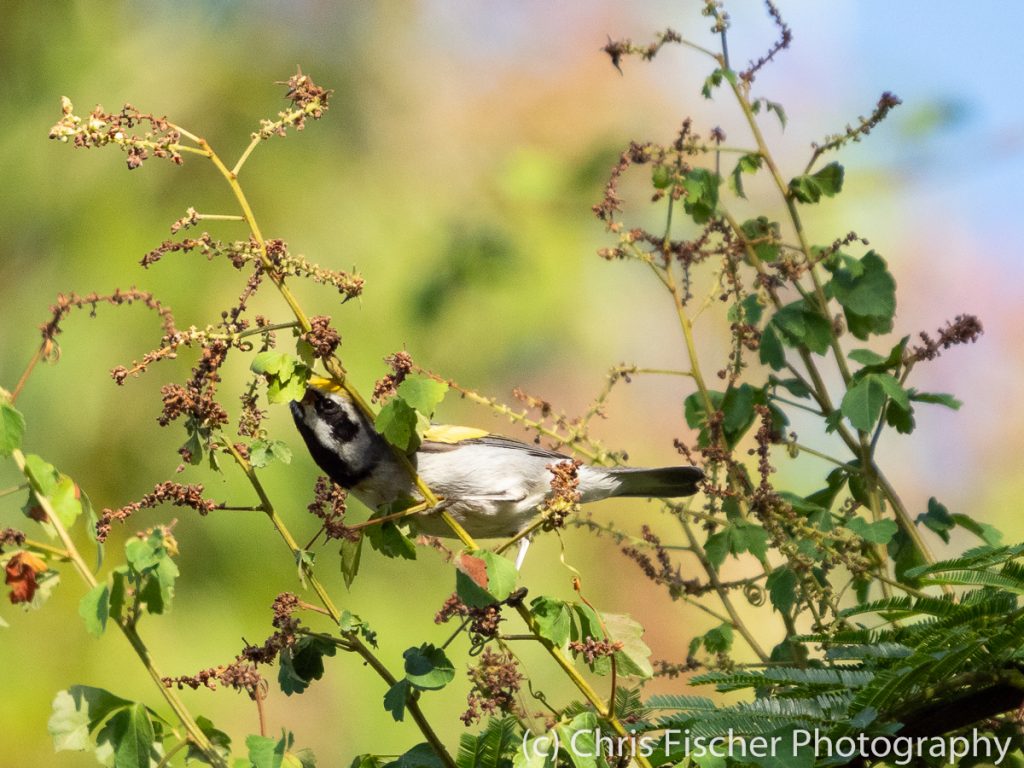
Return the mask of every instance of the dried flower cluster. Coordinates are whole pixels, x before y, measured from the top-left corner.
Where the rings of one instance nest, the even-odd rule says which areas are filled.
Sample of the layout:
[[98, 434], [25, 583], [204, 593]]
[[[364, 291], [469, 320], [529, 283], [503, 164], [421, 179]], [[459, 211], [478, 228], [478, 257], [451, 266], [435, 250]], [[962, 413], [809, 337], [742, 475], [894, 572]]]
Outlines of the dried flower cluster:
[[931, 361], [938, 357], [942, 351], [956, 345], [973, 343], [983, 334], [983, 328], [979, 319], [973, 315], [961, 314], [937, 331], [939, 337], [935, 340], [927, 333], [923, 331], [919, 333], [922, 344], [911, 349], [906, 357], [906, 362]]
[[246, 691], [254, 699], [264, 681], [258, 669], [259, 664], [272, 664], [283, 648], [294, 646], [296, 639], [296, 633], [300, 622], [292, 615], [300, 606], [299, 598], [291, 593], [281, 593], [274, 601], [272, 607], [274, 614], [272, 623], [276, 631], [260, 646], [247, 645], [231, 664], [204, 669], [193, 675], [163, 678], [162, 683], [168, 687], [197, 689], [201, 687], [216, 689], [218, 682], [226, 687]]
[[780, 51], [789, 47], [793, 37], [791, 29], [783, 19], [780, 12], [772, 0], [764, 0], [769, 15], [779, 31], [779, 37], [769, 50], [756, 61], [749, 64], [748, 68], [739, 74], [739, 79], [749, 86], [754, 80], [757, 73], [766, 65], [771, 62]]
[[253, 134], [253, 139], [266, 140], [273, 136], [285, 136], [289, 126], [293, 126], [298, 130], [303, 130], [307, 117], [319, 120], [327, 109], [330, 96], [333, 91], [317, 86], [311, 78], [300, 70], [283, 84], [287, 86], [286, 96], [292, 103], [292, 109], [279, 112], [277, 121], [261, 120], [259, 131]]
[[330, 326], [331, 317], [323, 316], [315, 316], [310, 319], [311, 330], [301, 337], [309, 344], [317, 357], [325, 360], [333, 354], [341, 342], [341, 337], [337, 330]]
[[20, 547], [24, 544], [26, 536], [23, 532], [13, 528], [8, 527], [0, 531], [0, 553], [2, 553], [4, 546], [8, 546], [12, 545], [16, 547]]
[[519, 670], [515, 657], [507, 651], [495, 652], [489, 648], [485, 648], [477, 665], [469, 669], [468, 676], [473, 686], [467, 696], [468, 709], [459, 717], [468, 726], [486, 716], [501, 714], [525, 715], [516, 700], [523, 678]]
[[487, 640], [497, 636], [499, 624], [503, 620], [500, 607], [497, 603], [483, 607], [471, 607], [464, 604], [456, 594], [452, 594], [445, 602], [435, 616], [434, 620], [436, 624], [446, 623], [456, 616], [470, 619], [469, 628], [472, 644], [476, 646], [481, 644]]
[[314, 491], [314, 500], [307, 508], [309, 512], [321, 520], [323, 530], [328, 539], [345, 539], [351, 541], [357, 541], [360, 533], [347, 527], [344, 523], [347, 493], [342, 487], [332, 482], [328, 477], [319, 476], [316, 481]]
[[372, 398], [373, 403], [386, 401], [395, 395], [399, 386], [413, 369], [414, 364], [410, 355], [404, 351], [399, 351], [384, 357], [384, 361], [393, 371], [382, 377], [375, 383]]
[[110, 533], [113, 521], [125, 522], [128, 518], [144, 508], [153, 508], [163, 503], [170, 503], [175, 506], [194, 509], [204, 516], [217, 507], [217, 503], [203, 498], [203, 484], [185, 485], [170, 481], [166, 481], [156, 485], [151, 493], [147, 494], [137, 501], [115, 510], [107, 508], [104, 509], [96, 525], [97, 540], [102, 542], [106, 540]]
[[[151, 153], [158, 158], [166, 158], [179, 165], [183, 162], [179, 142], [181, 138], [181, 132], [164, 118], [141, 112], [128, 103], [118, 113], [107, 113], [99, 105], [84, 119], [75, 114], [72, 102], [66, 97], [61, 98], [62, 118], [50, 129], [49, 138], [63, 142], [72, 142], [77, 148], [91, 148], [114, 144], [120, 146], [127, 154], [127, 165], [129, 169], [139, 168]], [[141, 135], [134, 132], [141, 125], [149, 126]]]
[[90, 315], [95, 316], [97, 306], [102, 303], [118, 306], [139, 303], [154, 311], [159, 315], [166, 335], [173, 335], [177, 333], [172, 312], [149, 292], [131, 288], [127, 290], [116, 289], [113, 293], [102, 295], [95, 292], [83, 295], [72, 292], [67, 294], [59, 293], [56, 302], [50, 308], [51, 318], [40, 327], [44, 342], [52, 346], [56, 337], [61, 331], [60, 323], [74, 309], [90, 308]]
[[623, 643], [619, 641], [601, 640], [591, 637], [587, 637], [581, 641], [570, 641], [568, 645], [569, 649], [577, 654], [582, 655], [587, 664], [592, 664], [598, 659], [604, 657], [611, 657], [623, 648]]
[[564, 527], [566, 520], [579, 512], [581, 499], [579, 489], [578, 469], [582, 464], [581, 460], [571, 459], [547, 465], [547, 469], [552, 474], [550, 494], [538, 511], [544, 518], [544, 530]]
[[657, 535], [646, 524], [641, 527], [641, 538], [654, 554], [654, 560], [638, 546], [630, 545], [622, 548], [622, 553], [637, 564], [646, 577], [655, 583], [667, 587], [672, 598], [677, 599], [683, 595], [700, 595], [706, 590], [697, 579], [683, 579], [679, 564], [673, 564], [668, 552]]

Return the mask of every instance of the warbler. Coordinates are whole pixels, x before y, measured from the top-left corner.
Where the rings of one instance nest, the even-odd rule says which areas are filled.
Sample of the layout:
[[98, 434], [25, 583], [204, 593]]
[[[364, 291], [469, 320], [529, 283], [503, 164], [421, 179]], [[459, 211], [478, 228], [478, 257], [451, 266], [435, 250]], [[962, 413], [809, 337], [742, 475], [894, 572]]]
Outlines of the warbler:
[[[552, 476], [549, 466], [570, 459], [563, 454], [474, 428], [434, 425], [427, 430], [416, 452], [408, 458], [422, 480], [442, 500], [441, 504], [473, 538], [512, 537], [527, 527], [550, 492]], [[340, 387], [326, 379], [312, 379], [301, 401], [290, 402], [294, 421], [313, 459], [328, 476], [373, 510], [404, 497], [419, 498], [408, 468], [396, 457], [392, 448]], [[611, 497], [680, 497], [694, 494], [705, 474], [695, 466], [675, 466], [651, 469], [581, 465], [577, 470], [578, 490], [583, 504]], [[440, 536], [453, 536], [450, 528], [434, 508], [413, 518], [420, 532]]]

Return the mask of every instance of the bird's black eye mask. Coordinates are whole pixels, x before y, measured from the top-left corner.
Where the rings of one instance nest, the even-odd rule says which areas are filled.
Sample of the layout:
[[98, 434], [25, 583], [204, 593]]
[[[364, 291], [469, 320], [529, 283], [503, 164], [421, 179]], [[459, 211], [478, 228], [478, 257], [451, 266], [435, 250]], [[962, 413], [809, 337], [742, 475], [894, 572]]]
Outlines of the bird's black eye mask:
[[352, 419], [347, 409], [343, 407], [333, 399], [315, 390], [310, 390], [313, 395], [313, 406], [318, 416], [331, 426], [332, 436], [340, 443], [346, 443], [350, 441], [359, 433], [360, 427], [358, 423]]

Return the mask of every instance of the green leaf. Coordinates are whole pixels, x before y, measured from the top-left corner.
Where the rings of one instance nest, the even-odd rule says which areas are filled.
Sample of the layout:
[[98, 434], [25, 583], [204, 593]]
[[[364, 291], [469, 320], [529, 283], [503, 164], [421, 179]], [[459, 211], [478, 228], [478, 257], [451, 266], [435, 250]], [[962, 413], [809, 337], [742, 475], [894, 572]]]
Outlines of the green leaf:
[[385, 694], [383, 698], [384, 706], [385, 710], [391, 713], [394, 720], [397, 722], [403, 721], [407, 695], [412, 691], [412, 685], [407, 679], [402, 679], [395, 683]]
[[310, 370], [303, 365], [299, 365], [289, 377], [285, 378], [278, 376], [273, 376], [268, 379], [268, 402], [273, 403], [284, 403], [301, 400], [305, 396]]
[[783, 370], [786, 365], [785, 352], [781, 341], [773, 326], [769, 324], [762, 331], [759, 348], [759, 359], [761, 363], [768, 365], [771, 369], [776, 371]]
[[833, 197], [841, 191], [844, 177], [844, 168], [837, 162], [832, 162], [813, 174], [799, 176], [791, 180], [789, 186], [790, 194], [801, 203], [817, 203], [822, 196]]
[[747, 296], [740, 302], [730, 305], [727, 315], [727, 319], [731, 322], [740, 322], [755, 325], [759, 322], [763, 313], [763, 308], [756, 293]]
[[334, 644], [323, 639], [310, 636], [305, 636], [298, 639], [294, 645], [282, 649], [279, 655], [280, 664], [278, 678], [281, 689], [286, 695], [301, 694], [306, 690], [312, 681], [321, 679], [324, 673], [323, 656], [334, 657], [336, 650]]
[[998, 546], [1002, 543], [1003, 533], [991, 525], [977, 521], [964, 514], [958, 513], [951, 515], [958, 525], [968, 531], [982, 539], [987, 544], [991, 546]]
[[25, 429], [25, 421], [23, 416], [10, 402], [6, 392], [0, 390], [0, 457], [9, 457], [15, 449], [20, 449]]
[[[100, 721], [109, 711], [104, 712], [102, 716], [96, 717], [94, 710], [103, 708], [99, 701], [99, 695], [104, 694], [112, 699], [116, 698], [101, 689], [91, 689], [83, 687], [76, 692], [75, 688], [59, 691], [52, 702], [52, 713], [46, 726], [53, 741], [54, 751], [88, 751], [94, 746], [90, 736], [93, 720]], [[121, 700], [125, 705], [129, 702]]]
[[770, 263], [776, 261], [780, 252], [779, 242], [781, 237], [781, 229], [778, 222], [772, 221], [764, 216], [742, 222], [740, 227], [745, 240], [752, 245], [756, 257], [760, 262]]
[[887, 395], [886, 388], [880, 380], [880, 374], [867, 374], [854, 383], [847, 391], [842, 400], [840, 407], [842, 413], [856, 429], [865, 432], [870, 432], [878, 420]]
[[599, 763], [598, 758], [602, 753], [597, 745], [598, 721], [593, 712], [585, 712], [575, 716], [568, 724], [558, 725], [555, 730], [559, 741], [562, 746], [561, 752], [566, 755], [574, 768], [597, 768], [605, 763], [603, 759]]
[[248, 757], [252, 768], [281, 768], [287, 748], [289, 739], [285, 738], [277, 740], [272, 737], [255, 735], [251, 735], [246, 738], [246, 745], [248, 749]]
[[444, 768], [444, 764], [429, 744], [424, 742], [413, 747], [401, 755], [395, 760], [386, 764], [383, 768]]
[[419, 438], [416, 431], [417, 423], [416, 410], [401, 398], [395, 397], [384, 405], [377, 417], [375, 423], [376, 428], [388, 442], [404, 452], [411, 453], [419, 447]]
[[399, 397], [416, 410], [428, 418], [432, 416], [437, 406], [444, 398], [449, 388], [446, 382], [440, 382], [424, 376], [408, 376], [399, 386], [397, 392]]
[[[78, 489], [73, 480], [59, 471], [53, 466], [35, 454], [26, 454], [25, 459], [26, 472], [35, 489], [48, 499], [55, 513], [65, 528], [71, 528], [83, 511]], [[26, 513], [37, 505], [30, 494], [30, 502], [26, 507]], [[51, 535], [57, 535], [48, 522], [42, 524]]]
[[111, 726], [115, 735], [114, 743], [115, 749], [115, 768], [150, 768], [150, 758], [153, 751], [155, 736], [153, 725], [146, 707], [139, 703], [133, 703], [112, 718]]
[[854, 517], [846, 522], [845, 526], [851, 531], [865, 540], [876, 544], [887, 545], [897, 533], [898, 527], [894, 521], [886, 519], [869, 523], [861, 517]]
[[340, 548], [340, 560], [341, 570], [346, 588], [350, 588], [354, 580], [358, 573], [361, 557], [361, 553], [364, 537], [360, 536], [354, 541], [343, 539]]
[[749, 552], [764, 563], [767, 553], [768, 533], [760, 526], [744, 520], [737, 520], [730, 526], [733, 553], [738, 555], [744, 552]]
[[682, 186], [685, 193], [682, 199], [685, 212], [691, 216], [697, 224], [706, 224], [714, 214], [718, 201], [718, 187], [722, 179], [707, 169], [695, 168], [686, 174]]
[[506, 600], [515, 588], [517, 576], [514, 564], [509, 560], [494, 553], [486, 551], [477, 551], [471, 554], [465, 552], [456, 561], [456, 594], [469, 607], [483, 607]]
[[727, 442], [730, 447], [734, 447], [754, 422], [756, 418], [754, 406], [757, 401], [757, 391], [750, 384], [743, 384], [728, 390], [722, 400], [721, 409], [723, 414], [722, 429]]
[[389, 521], [382, 524], [369, 526], [364, 529], [365, 538], [369, 541], [372, 547], [386, 557], [416, 560], [416, 550], [414, 542], [400, 530], [394, 522]]
[[845, 308], [858, 315], [874, 317], [892, 317], [896, 307], [895, 292], [895, 281], [888, 269], [885, 260], [874, 251], [870, 251], [859, 261], [846, 257], [843, 261], [844, 266], [836, 269], [829, 284], [833, 296]]
[[872, 367], [882, 366], [886, 363], [887, 357], [868, 349], [856, 349], [849, 352], [848, 358], [865, 366]]
[[572, 625], [572, 611], [566, 602], [549, 597], [541, 596], [531, 601], [530, 611], [536, 623], [538, 634], [552, 643], [556, 647], [563, 648], [569, 642]]
[[97, 585], [84, 595], [79, 603], [79, 614], [85, 622], [87, 631], [95, 637], [101, 636], [105, 630], [110, 608], [110, 589], [106, 582]]
[[442, 649], [438, 648], [431, 644], [424, 644], [419, 647], [411, 647], [404, 652], [406, 680], [417, 689], [426, 690], [438, 690], [447, 685], [455, 677], [455, 668]]
[[717, 67], [705, 80], [700, 93], [707, 99], [712, 98], [712, 91], [717, 88], [720, 87], [727, 71]]
[[731, 175], [732, 188], [737, 195], [742, 198], [746, 198], [743, 188], [742, 181], [742, 174], [754, 174], [762, 167], [763, 159], [760, 154], [752, 153], [750, 154], [742, 155], [736, 165]]
[[772, 317], [771, 322], [783, 342], [791, 347], [806, 346], [809, 350], [818, 354], [824, 354], [829, 348], [832, 336], [832, 326], [829, 320], [801, 299], [779, 309]]
[[950, 532], [956, 525], [956, 521], [945, 506], [934, 497], [930, 497], [928, 503], [927, 512], [918, 515], [916, 522], [924, 525], [939, 536], [947, 544], [950, 540]]
[[704, 545], [705, 553], [711, 565], [717, 571], [724, 562], [731, 549], [730, 533], [728, 527], [709, 535]]
[[[812, 768], [816, 763], [817, 758], [813, 737], [806, 744], [807, 726], [804, 722], [798, 725], [787, 725], [762, 737], [767, 744], [780, 744], [788, 746], [780, 749], [767, 749], [757, 753], [751, 752], [749, 762], [761, 768]], [[792, 749], [793, 745], [797, 745], [797, 749]], [[798, 733], [802, 740], [797, 740]]]
[[347, 610], [343, 610], [339, 623], [339, 628], [343, 634], [357, 632], [374, 648], [378, 648], [378, 643], [376, 631], [372, 630], [369, 624], [356, 615]]
[[783, 107], [780, 103], [767, 100], [764, 101], [767, 111], [775, 113], [778, 118], [781, 127], [785, 129], [787, 122], [787, 116]]
[[616, 665], [618, 674], [646, 679], [653, 677], [654, 670], [650, 659], [652, 651], [642, 639], [644, 627], [628, 615], [603, 613], [601, 615], [610, 640], [622, 644], [622, 648], [615, 653]]
[[253, 467], [262, 468], [266, 466], [273, 460], [278, 460], [285, 464], [290, 464], [292, 457], [292, 452], [290, 448], [283, 440], [254, 440], [250, 446], [250, 462]]
[[953, 410], [959, 410], [963, 403], [950, 394], [942, 393], [924, 393], [911, 390], [908, 397], [911, 401], [942, 405]]
[[652, 185], [657, 189], [666, 189], [672, 182], [672, 173], [668, 166], [661, 164], [657, 164], [652, 167]]
[[292, 400], [300, 400], [304, 394], [311, 369], [295, 356], [286, 353], [274, 351], [265, 351], [256, 355], [250, 365], [250, 371], [266, 377], [268, 386], [268, 400], [272, 403], [288, 402]]
[[788, 567], [781, 567], [773, 570], [766, 580], [766, 585], [773, 608], [784, 615], [788, 615], [796, 603], [799, 580], [795, 572]]
[[478, 735], [465, 733], [460, 736], [460, 744], [456, 762], [457, 768], [508, 768], [510, 764], [509, 759], [520, 751], [521, 739], [517, 738], [517, 723], [511, 716], [499, 719], [491, 717], [485, 730]]
[[[230, 756], [231, 739], [226, 733], [216, 728], [210, 720], [203, 716], [196, 717], [196, 723], [219, 755], [226, 760]], [[186, 757], [186, 765], [191, 761], [207, 764], [211, 764], [209, 759], [194, 744], [190, 743]]]
[[703, 644], [706, 650], [710, 653], [727, 653], [731, 649], [734, 637], [732, 628], [728, 623], [724, 623], [717, 627], [712, 629], [703, 635]]
[[903, 410], [910, 410], [910, 404], [908, 392], [901, 386], [899, 382], [893, 375], [886, 373], [881, 373], [877, 374], [871, 374], [877, 377], [889, 399]]
[[250, 365], [250, 369], [253, 373], [276, 376], [285, 379], [289, 378], [293, 373], [298, 362], [294, 356], [286, 353], [271, 350], [259, 353], [255, 356]]

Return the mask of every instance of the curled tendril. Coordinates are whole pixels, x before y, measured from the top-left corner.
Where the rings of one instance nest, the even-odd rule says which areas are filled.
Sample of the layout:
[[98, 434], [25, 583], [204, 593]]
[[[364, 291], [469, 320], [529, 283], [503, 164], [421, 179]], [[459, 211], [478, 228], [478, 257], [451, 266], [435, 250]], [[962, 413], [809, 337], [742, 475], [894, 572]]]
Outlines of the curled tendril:
[[743, 588], [743, 592], [744, 596], [749, 603], [755, 607], [763, 605], [765, 601], [765, 591], [760, 585], [753, 583], [747, 583]]

